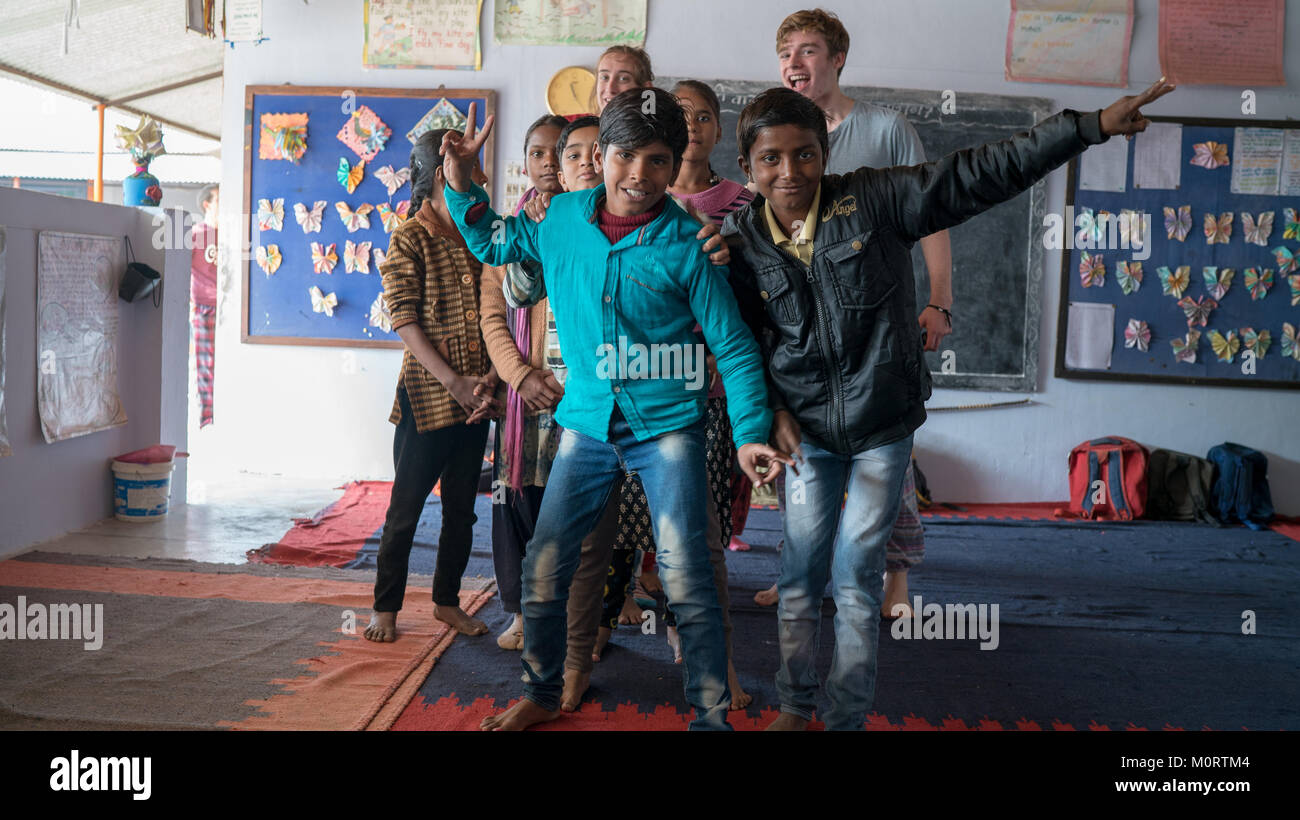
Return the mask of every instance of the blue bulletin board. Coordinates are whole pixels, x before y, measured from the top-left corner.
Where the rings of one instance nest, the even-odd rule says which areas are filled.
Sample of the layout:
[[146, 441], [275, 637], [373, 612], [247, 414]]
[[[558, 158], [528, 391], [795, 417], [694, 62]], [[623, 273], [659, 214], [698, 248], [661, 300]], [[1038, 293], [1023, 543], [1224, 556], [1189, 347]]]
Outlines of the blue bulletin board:
[[[1080, 162], [1088, 163], [1087, 155], [1070, 163], [1065, 222], [1074, 221], [1071, 250], [1064, 250], [1055, 375], [1066, 378], [1266, 388], [1300, 388], [1300, 350], [1284, 357], [1284, 325], [1300, 334], [1300, 268], [1282, 273], [1291, 258], [1300, 256], [1300, 239], [1287, 237], [1286, 208], [1300, 213], [1300, 192], [1288, 193], [1286, 149], [1278, 161], [1276, 193], [1233, 193], [1233, 164], [1241, 164], [1240, 174], [1262, 180], [1274, 175], [1267, 167], [1270, 140], [1293, 140], [1292, 159], [1300, 145], [1300, 123], [1284, 121], [1232, 120], [1150, 117], [1151, 122], [1181, 126], [1181, 139], [1166, 125], [1169, 149], [1177, 148], [1178, 187], [1135, 187], [1135, 155], [1141, 135], [1126, 144], [1124, 191], [1086, 189]], [[1079, 248], [1081, 235], [1103, 210], [1117, 216], [1124, 210], [1150, 215], [1149, 256], [1142, 261], [1142, 281], [1129, 294], [1124, 291], [1117, 263], [1138, 261], [1149, 249], [1134, 249], [1117, 229], [1100, 249]], [[1071, 315], [1105, 315], [1105, 308], [1071, 308], [1071, 304], [1115, 306], [1109, 367], [1083, 367], [1067, 362]], [[1190, 227], [1183, 242], [1169, 236], [1164, 208], [1173, 208], [1176, 221], [1181, 206], [1190, 206]], [[1272, 212], [1273, 225], [1263, 245], [1246, 241], [1248, 222], [1258, 223], [1261, 214]], [[1145, 322], [1150, 335], [1147, 351], [1125, 344], [1130, 320]], [[1217, 240], [1225, 213], [1232, 213], [1227, 242], [1207, 242], [1205, 215], [1215, 215]], [[1179, 287], [1178, 267], [1188, 266], [1188, 282], [1181, 296], [1167, 294], [1158, 270], [1165, 266], [1172, 273], [1170, 290]], [[1214, 300], [1203, 326], [1180, 305], [1183, 298], [1203, 303]], [[1237, 129], [1262, 129], [1261, 149], [1245, 153]], [[1080, 273], [1085, 253], [1102, 256], [1102, 280]], [[1246, 344], [1259, 342], [1247, 330], [1268, 334], [1268, 346], [1261, 355]], [[1223, 146], [1217, 159], [1206, 160], [1210, 142]], [[1196, 353], [1194, 362], [1175, 357], [1178, 348]], [[1226, 291], [1222, 291], [1225, 268], [1234, 271]], [[1248, 286], [1247, 269], [1255, 268], [1254, 287]], [[1079, 345], [1082, 322], [1077, 324], [1073, 343]], [[1090, 322], [1094, 342], [1103, 332]], [[1272, 283], [1265, 291], [1266, 271], [1271, 271]], [[1201, 144], [1201, 165], [1192, 163]], [[1225, 148], [1227, 165], [1217, 165]], [[1206, 267], [1216, 279], [1206, 280]], [[1296, 184], [1293, 164], [1290, 185]]]
[[[477, 126], [495, 111], [495, 91], [484, 90], [307, 87], [285, 86], [246, 87], [244, 205], [247, 222], [242, 338], [245, 343], [397, 348], [403, 346], [397, 335], [372, 322], [372, 307], [383, 288], [375, 252], [387, 253], [391, 234], [385, 228], [379, 205], [395, 213], [402, 202], [410, 199], [410, 181], [404, 181], [391, 193], [376, 171], [389, 166], [395, 171], [408, 167], [413, 135], [449, 118], [464, 118], [471, 102], [476, 102]], [[392, 132], [383, 143], [353, 140], [354, 149], [337, 136], [360, 115], [364, 126], [373, 124], [370, 111]], [[295, 153], [293, 141], [263, 133], [263, 125], [302, 127], [302, 116], [287, 118], [274, 115], [306, 115], [306, 146], [296, 162], [274, 156]], [[366, 258], [369, 272], [348, 272], [344, 253], [349, 240], [359, 249], [364, 241], [372, 243]], [[317, 201], [325, 201], [319, 231], [305, 232], [295, 213], [295, 204], [302, 203], [310, 214]], [[357, 149], [370, 156], [352, 193], [339, 181], [341, 158], [353, 169], [362, 158]], [[312, 242], [326, 249], [333, 244], [337, 260], [329, 273], [315, 271]], [[368, 229], [355, 223], [351, 232], [335, 203], [342, 202], [350, 212], [371, 204]], [[259, 214], [259, 201], [273, 205], [278, 198], [283, 214], [280, 228], [263, 227]], [[480, 158], [486, 175], [493, 175], [493, 137], [489, 137]], [[315, 285], [326, 298], [333, 293], [332, 317], [309, 292]]]

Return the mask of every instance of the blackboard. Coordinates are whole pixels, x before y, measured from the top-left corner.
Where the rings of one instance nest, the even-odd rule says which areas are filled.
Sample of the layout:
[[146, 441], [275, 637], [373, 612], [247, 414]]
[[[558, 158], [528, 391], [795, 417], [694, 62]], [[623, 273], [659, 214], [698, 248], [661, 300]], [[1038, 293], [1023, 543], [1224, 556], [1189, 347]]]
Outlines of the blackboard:
[[[1150, 249], [1117, 248], [1108, 235], [1104, 247], [1087, 252], [1103, 257], [1105, 274], [1101, 284], [1084, 287], [1079, 268], [1085, 249], [1076, 246], [1063, 254], [1055, 375], [1064, 378], [1260, 388], [1300, 388], [1300, 361], [1282, 356], [1283, 325], [1300, 326], [1300, 311], [1288, 277], [1281, 274], [1273, 249], [1280, 247], [1300, 256], [1300, 240], [1284, 238], [1284, 207], [1300, 211], [1300, 197], [1231, 193], [1231, 179], [1236, 157], [1235, 132], [1237, 128], [1300, 129], [1296, 121], [1235, 120], [1152, 116], [1150, 121], [1181, 125], [1178, 189], [1133, 187], [1136, 140], [1128, 143], [1124, 193], [1081, 189], [1079, 158], [1070, 163], [1066, 203], [1077, 217], [1086, 208], [1118, 215], [1123, 208], [1151, 216]], [[1096, 370], [1066, 366], [1070, 302], [1115, 305], [1110, 369]], [[1181, 296], [1195, 300], [1214, 299], [1218, 306], [1209, 312], [1206, 324], [1191, 327], [1200, 334], [1194, 363], [1175, 360], [1172, 339], [1185, 343], [1190, 325], [1178, 297], [1165, 294], [1157, 270], [1162, 265], [1175, 272], [1179, 266], [1189, 266], [1189, 282]], [[1272, 344], [1247, 366], [1243, 343], [1230, 362], [1220, 361], [1211, 346], [1210, 331], [1216, 329], [1225, 340], [1230, 329], [1241, 338], [1243, 329], [1268, 330]], [[1217, 142], [1227, 147], [1229, 165], [1208, 169], [1190, 164], [1196, 143]], [[1255, 216], [1270, 211], [1274, 213], [1272, 230], [1263, 246], [1246, 242], [1242, 214]], [[1184, 241], [1170, 238], [1165, 227], [1164, 206], [1176, 208], [1190, 204], [1191, 225]], [[1208, 244], [1204, 230], [1204, 214], [1234, 214], [1227, 243]], [[1120, 261], [1142, 261], [1144, 277], [1136, 291], [1125, 295], [1116, 275], [1116, 265]], [[1253, 298], [1245, 280], [1246, 268], [1272, 269], [1273, 284], [1261, 298]], [[1202, 271], [1206, 266], [1236, 271], [1226, 292], [1218, 297], [1209, 291]], [[1125, 346], [1125, 330], [1131, 318], [1147, 323], [1151, 336], [1147, 351]]]
[[[1037, 359], [1041, 306], [1043, 218], [1046, 198], [1045, 183], [1041, 182], [1027, 192], [980, 215], [950, 231], [953, 261], [954, 327], [937, 352], [925, 354], [937, 387], [1017, 391], [1037, 390]], [[1049, 99], [957, 92], [946, 107], [943, 91], [850, 86], [841, 90], [854, 99], [900, 110], [918, 132], [928, 159], [937, 159], [954, 151], [1002, 139], [1027, 130], [1053, 112]], [[722, 106], [722, 140], [710, 155], [715, 172], [741, 183], [746, 181], [737, 161], [736, 125], [740, 112], [752, 98], [775, 83], [757, 81], [705, 80], [717, 94]], [[913, 250], [913, 267], [919, 304], [925, 304], [929, 289], [928, 272], [918, 245]], [[658, 78], [657, 83], [669, 90], [679, 78]]]
[[[411, 198], [409, 181], [390, 193], [374, 172], [384, 166], [407, 168], [412, 145], [406, 134], [443, 98], [463, 115], [471, 102], [477, 102], [476, 120], [479, 125], [495, 110], [495, 92], [489, 90], [348, 88], [287, 86], [247, 86], [246, 90], [244, 208], [247, 232], [245, 239], [242, 341], [249, 343], [392, 348], [403, 347], [396, 334], [370, 324], [371, 306], [383, 289], [373, 250], [388, 251], [390, 237], [377, 210], [369, 212], [370, 227], [348, 232], [334, 203], [345, 202], [352, 210], [365, 203], [395, 205]], [[360, 111], [365, 105], [393, 131], [382, 149], [365, 164], [362, 180], [350, 195], [337, 178], [340, 157], [355, 165], [361, 157], [337, 137], [353, 111]], [[297, 164], [281, 159], [264, 159], [259, 156], [262, 114], [308, 114], [306, 150]], [[369, 273], [346, 273], [344, 253], [347, 241], [372, 243]], [[283, 225], [279, 231], [259, 229], [258, 200], [283, 198]], [[294, 203], [303, 202], [308, 208], [322, 199], [326, 204], [319, 232], [305, 233], [295, 218]], [[334, 244], [338, 260], [330, 274], [314, 272], [311, 243]], [[283, 260], [274, 274], [266, 275], [255, 259], [257, 247], [276, 244]], [[314, 311], [309, 290], [314, 285], [339, 301], [332, 317]], [[493, 142], [490, 136], [480, 156], [484, 171], [492, 177]]]

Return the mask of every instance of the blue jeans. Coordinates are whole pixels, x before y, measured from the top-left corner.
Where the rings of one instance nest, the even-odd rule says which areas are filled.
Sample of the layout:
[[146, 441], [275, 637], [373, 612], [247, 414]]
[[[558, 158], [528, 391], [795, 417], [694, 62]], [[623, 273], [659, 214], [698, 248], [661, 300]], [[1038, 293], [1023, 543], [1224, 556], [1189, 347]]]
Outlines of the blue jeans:
[[823, 596], [829, 575], [837, 610], [834, 618], [835, 648], [825, 691], [832, 706], [822, 717], [827, 730], [861, 730], [874, 696], [886, 545], [897, 516], [904, 474], [909, 462], [913, 439], [910, 435], [899, 441], [850, 455], [837, 455], [803, 441], [799, 476], [791, 474], [786, 479], [785, 540], [779, 589], [779, 642], [781, 661], [776, 681], [782, 711], [811, 721], [819, 683], [816, 668]]
[[566, 649], [569, 586], [579, 563], [582, 539], [594, 528], [604, 508], [615, 479], [620, 473], [638, 475], [647, 496], [661, 580], [676, 617], [683, 650], [683, 675], [687, 702], [696, 710], [691, 729], [730, 729], [727, 718], [729, 702], [725, 637], [707, 539], [705, 438], [703, 419], [686, 428], [638, 442], [624, 418], [616, 411], [610, 423], [608, 444], [566, 428], [549, 476], [533, 538], [527, 543], [523, 567], [524, 644], [522, 658], [526, 698], [548, 710], [559, 710]]

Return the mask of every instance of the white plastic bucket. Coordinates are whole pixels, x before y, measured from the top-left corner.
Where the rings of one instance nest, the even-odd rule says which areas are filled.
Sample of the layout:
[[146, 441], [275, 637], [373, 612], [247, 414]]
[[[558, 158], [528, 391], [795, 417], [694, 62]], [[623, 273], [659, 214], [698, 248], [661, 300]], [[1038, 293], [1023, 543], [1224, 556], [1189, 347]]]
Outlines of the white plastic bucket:
[[131, 522], [145, 522], [159, 520], [167, 515], [168, 510], [172, 472], [174, 468], [174, 461], [150, 464], [138, 464], [112, 460], [114, 478], [114, 503], [115, 517], [119, 520]]

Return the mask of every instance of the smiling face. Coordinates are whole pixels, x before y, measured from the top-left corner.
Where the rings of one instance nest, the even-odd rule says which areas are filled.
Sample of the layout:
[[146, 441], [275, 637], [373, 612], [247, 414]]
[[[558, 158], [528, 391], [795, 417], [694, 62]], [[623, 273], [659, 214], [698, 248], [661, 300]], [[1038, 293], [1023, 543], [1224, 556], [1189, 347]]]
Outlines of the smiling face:
[[811, 204], [825, 169], [825, 157], [817, 135], [809, 129], [791, 124], [783, 124], [760, 129], [747, 157], [741, 160], [742, 167], [755, 183], [758, 190], [772, 205], [777, 214], [793, 214], [797, 218], [803, 218]]
[[526, 148], [525, 170], [534, 187], [541, 193], [556, 194], [562, 191], [558, 175], [560, 165], [555, 148], [560, 132], [558, 127], [551, 125], [543, 125], [534, 129], [528, 137]]
[[596, 99], [599, 113], [618, 94], [629, 89], [641, 87], [649, 87], [649, 83], [639, 82], [639, 66], [631, 57], [616, 52], [603, 56], [597, 67], [597, 76]]
[[838, 88], [838, 72], [844, 65], [846, 54], [839, 53], [832, 56], [823, 35], [812, 31], [795, 31], [788, 36], [778, 49], [782, 84], [786, 87], [796, 91], [813, 100], [824, 100]]
[[617, 145], [598, 146], [597, 159], [603, 164], [603, 176], [606, 187], [606, 210], [617, 216], [635, 216], [646, 212], [660, 201], [676, 175], [679, 165], [674, 160], [672, 150], [661, 140], [636, 148], [630, 148]]
[[721, 139], [721, 129], [717, 117], [708, 103], [699, 93], [688, 87], [684, 86], [677, 90], [676, 97], [685, 113], [689, 136], [689, 143], [683, 155], [683, 160], [706, 163], [712, 150]]
[[598, 127], [594, 125], [572, 131], [560, 157], [560, 181], [565, 191], [585, 190], [596, 187], [602, 182], [602, 167], [597, 157], [597, 147]]

